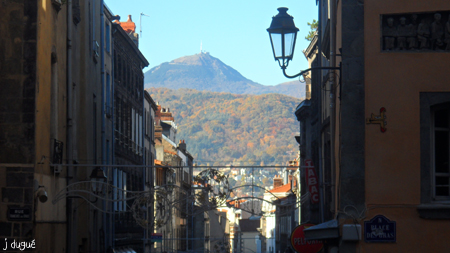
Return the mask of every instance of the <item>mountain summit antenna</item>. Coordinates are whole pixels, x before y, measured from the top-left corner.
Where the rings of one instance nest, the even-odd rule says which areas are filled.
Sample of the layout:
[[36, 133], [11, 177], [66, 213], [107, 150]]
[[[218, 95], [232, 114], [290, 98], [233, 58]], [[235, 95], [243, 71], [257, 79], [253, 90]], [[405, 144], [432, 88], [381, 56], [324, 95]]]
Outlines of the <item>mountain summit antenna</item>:
[[200, 47], [200, 54], [209, 54], [207, 51], [203, 50], [202, 42], [201, 40]]

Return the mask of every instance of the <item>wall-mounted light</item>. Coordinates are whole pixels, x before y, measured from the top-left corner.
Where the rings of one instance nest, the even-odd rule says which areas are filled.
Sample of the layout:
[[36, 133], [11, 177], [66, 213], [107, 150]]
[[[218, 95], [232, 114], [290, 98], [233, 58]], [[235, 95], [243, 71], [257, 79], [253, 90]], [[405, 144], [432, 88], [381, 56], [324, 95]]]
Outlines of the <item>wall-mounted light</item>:
[[90, 177], [92, 185], [92, 190], [94, 194], [101, 195], [103, 192], [104, 183], [105, 183], [107, 178], [103, 170], [99, 167], [95, 167], [94, 171], [93, 169], [90, 176]]
[[300, 30], [295, 26], [292, 15], [287, 14], [288, 7], [281, 7], [277, 9], [280, 12], [272, 18], [272, 21], [270, 26], [267, 30], [269, 33], [274, 57], [278, 62], [283, 71], [284, 75], [289, 78], [295, 78], [308, 72], [312, 70], [319, 69], [341, 70], [341, 67], [316, 67], [307, 69], [293, 76], [287, 75], [285, 71], [289, 63], [289, 61], [293, 58], [297, 33]]
[[48, 196], [44, 186], [41, 185], [40, 184], [35, 192], [35, 196], [40, 202], [44, 203], [48, 200]]
[[277, 9], [280, 12], [272, 18], [271, 26], [266, 30], [269, 32], [273, 53], [275, 60], [277, 60], [281, 68], [284, 69], [288, 66], [290, 60], [292, 60], [294, 52], [297, 33], [300, 30], [294, 25], [293, 17], [286, 13], [289, 8], [281, 7]]

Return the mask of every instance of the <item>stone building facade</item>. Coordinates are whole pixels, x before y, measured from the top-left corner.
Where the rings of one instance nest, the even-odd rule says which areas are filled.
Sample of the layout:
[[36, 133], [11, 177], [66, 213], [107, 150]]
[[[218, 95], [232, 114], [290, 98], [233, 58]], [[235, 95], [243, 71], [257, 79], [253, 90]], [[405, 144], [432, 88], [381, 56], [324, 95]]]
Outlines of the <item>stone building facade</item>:
[[[302, 215], [302, 223], [319, 221], [324, 224], [304, 230], [307, 240], [326, 239], [325, 252], [338, 250], [344, 252], [362, 251], [369, 252], [424, 251], [438, 251], [449, 246], [445, 236], [449, 231], [448, 207], [450, 192], [448, 158], [449, 89], [445, 69], [438, 63], [449, 61], [448, 39], [450, 35], [449, 6], [441, 1], [429, 1], [425, 4], [421, 1], [366, 1], [348, 0], [336, 2], [319, 0], [319, 23], [316, 58], [320, 59], [318, 66], [341, 67], [341, 71], [323, 71], [316, 77], [312, 76], [312, 99], [304, 101], [297, 108], [296, 115], [300, 122], [302, 156], [300, 165], [305, 166], [306, 159], [312, 159], [320, 180], [321, 200], [317, 207], [321, 215], [317, 217]], [[376, 232], [371, 229], [382, 224], [389, 225]], [[313, 119], [318, 116], [321, 127], [314, 126]], [[314, 93], [321, 94], [319, 101], [314, 101]], [[316, 105], [320, 112], [314, 113], [311, 109]], [[317, 150], [319, 159], [317, 163], [313, 153]], [[318, 148], [314, 148], [314, 138], [318, 139]], [[322, 133], [317, 137], [313, 137], [316, 132]], [[320, 131], [326, 128], [326, 133]]]
[[[155, 160], [156, 156], [155, 143], [155, 137], [154, 133], [155, 125], [154, 126], [155, 118], [155, 112], [157, 109], [156, 104], [148, 92], [144, 91], [144, 133], [144, 158], [146, 167], [144, 171], [145, 175], [145, 191], [150, 191], [154, 190], [155, 186]], [[149, 223], [146, 230], [145, 234], [146, 244], [146, 251], [150, 251], [150, 249], [153, 245], [149, 240], [151, 237], [151, 235], [154, 231], [154, 227]], [[154, 220], [154, 204], [150, 203], [148, 206], [147, 219]]]
[[[115, 145], [114, 126], [114, 71], [120, 72], [118, 87], [126, 87], [119, 96], [134, 108], [134, 115], [130, 105], [125, 116], [129, 118], [127, 122], [127, 139], [119, 139], [127, 142], [127, 149], [118, 160], [123, 164], [143, 164], [143, 79], [142, 68], [149, 64], [139, 51], [134, 41], [135, 36], [130, 38], [119, 25], [112, 25], [113, 16], [102, 0], [74, 1], [1, 1], [0, 6], [0, 85], [2, 90], [0, 105], [0, 241], [26, 241], [35, 240], [36, 252], [105, 252], [115, 245], [122, 246], [113, 239], [121, 238], [114, 233], [114, 216], [106, 214], [119, 206], [111, 204], [104, 205], [98, 199], [106, 196], [92, 189], [92, 170], [100, 168], [107, 176], [107, 183], [113, 184], [118, 175], [111, 166], [115, 161], [114, 152]], [[128, 178], [128, 189], [143, 189], [142, 177], [134, 170]], [[121, 58], [121, 68], [115, 68], [114, 48], [127, 57]], [[135, 244], [139, 244], [135, 251], [143, 251], [143, 229], [140, 228]], [[82, 185], [83, 194], [76, 190], [75, 185]], [[114, 29], [117, 42], [112, 36]]]
[[79, 181], [88, 181], [92, 167], [74, 168], [73, 164], [90, 164], [101, 163], [102, 157], [101, 125], [102, 123], [100, 50], [94, 42], [103, 41], [99, 25], [102, 19], [99, 12], [80, 23], [82, 15], [102, 8], [102, 1], [73, 1], [64, 4], [59, 1], [2, 1], [0, 10], [2, 17], [0, 24], [0, 30], [3, 35], [0, 44], [1, 59], [0, 76], [2, 91], [1, 133], [0, 171], [2, 200], [0, 207], [1, 237], [14, 239], [21, 241], [35, 239], [36, 251], [51, 252], [89, 250], [97, 251], [106, 249], [100, 242], [100, 230], [95, 228], [102, 227], [102, 220], [98, 213], [90, 212], [92, 206], [79, 206], [85, 200], [69, 198], [57, 199], [58, 194], [65, 191], [66, 186]]
[[[121, 189], [129, 191], [143, 191], [145, 186], [144, 178], [145, 175], [144, 170], [132, 166], [135, 165], [145, 165], [144, 128], [144, 78], [142, 69], [149, 64], [138, 48], [134, 40], [135, 36], [135, 26], [130, 17], [127, 22], [120, 22], [116, 19], [113, 23], [114, 59], [114, 131], [115, 136], [114, 149], [114, 161], [116, 165], [130, 165], [130, 167], [120, 167], [114, 170], [114, 184]], [[133, 218], [133, 213], [125, 210], [132, 205], [132, 201], [127, 201], [120, 204], [115, 207], [114, 223], [115, 239], [115, 248], [119, 249], [125, 247], [130, 248], [138, 252], [144, 252], [144, 244], [142, 241], [146, 233], [145, 229], [137, 224]], [[130, 23], [132, 28], [129, 28]]]

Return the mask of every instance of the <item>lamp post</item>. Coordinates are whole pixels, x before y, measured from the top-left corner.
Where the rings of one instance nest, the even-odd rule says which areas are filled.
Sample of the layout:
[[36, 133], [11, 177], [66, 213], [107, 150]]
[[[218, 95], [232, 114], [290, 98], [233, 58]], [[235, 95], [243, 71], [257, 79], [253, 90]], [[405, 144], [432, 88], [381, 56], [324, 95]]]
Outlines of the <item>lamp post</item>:
[[341, 67], [315, 67], [304, 70], [297, 74], [292, 76], [286, 75], [286, 69], [292, 59], [293, 58], [298, 29], [295, 25], [292, 16], [287, 13], [288, 8], [284, 7], [281, 7], [277, 9], [280, 12], [272, 18], [272, 21], [270, 26], [267, 30], [269, 34], [272, 47], [273, 54], [275, 59], [279, 64], [282, 69], [285, 76], [289, 78], [295, 78], [308, 72], [312, 70], [322, 69], [337, 70], [341, 71]]
[[99, 195], [103, 193], [103, 188], [104, 184], [102, 183], [105, 183], [107, 178], [105, 175], [104, 171], [99, 167], [95, 167], [94, 171], [93, 169], [90, 176], [92, 189], [93, 193]]
[[297, 33], [300, 30], [294, 25], [293, 17], [286, 13], [289, 8], [283, 7], [276, 9], [280, 12], [272, 18], [272, 21], [270, 26], [267, 30], [269, 33], [273, 52], [275, 60], [277, 60], [281, 68], [284, 69], [288, 66], [290, 60], [292, 60], [294, 52]]

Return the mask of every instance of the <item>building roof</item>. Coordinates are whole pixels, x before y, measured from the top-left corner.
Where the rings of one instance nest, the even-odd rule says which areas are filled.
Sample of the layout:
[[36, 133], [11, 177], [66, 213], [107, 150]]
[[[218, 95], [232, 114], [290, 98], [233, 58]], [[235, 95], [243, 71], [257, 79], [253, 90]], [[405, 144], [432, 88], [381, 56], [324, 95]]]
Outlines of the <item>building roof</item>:
[[279, 187], [275, 188], [268, 192], [275, 193], [279, 193], [290, 192], [291, 190], [291, 184], [289, 183], [284, 185], [283, 185]]
[[154, 162], [155, 165], [165, 166], [167, 164], [162, 161], [155, 159]]
[[120, 24], [120, 25], [126, 33], [135, 33], [136, 26], [134, 22], [132, 20], [131, 15], [128, 15], [128, 20], [126, 22], [122, 22], [118, 21], [116, 23]]
[[177, 156], [179, 155], [175, 152], [165, 149], [164, 148], [164, 153], [167, 153]]
[[[170, 113], [170, 108], [165, 108], [160, 106], [162, 105], [157, 105], [157, 107], [156, 116], [162, 121], [170, 122], [174, 122], [174, 118], [171, 112]], [[168, 124], [170, 124], [169, 122]]]
[[153, 99], [147, 90], [144, 90], [144, 96], [147, 101], [149, 101], [150, 106], [154, 109], [155, 112], [157, 110], [157, 106]]
[[114, 36], [119, 36], [119, 34], [123, 37], [126, 42], [136, 54], [140, 59], [143, 65], [142, 68], [146, 67], [150, 64], [149, 63], [138, 47], [133, 41], [130, 37], [124, 30], [120, 24], [120, 21], [116, 20], [112, 23], [115, 30], [113, 30], [119, 32]]
[[253, 220], [245, 219], [241, 219], [240, 221], [239, 219], [239, 224], [241, 232], [258, 232], [257, 229], [258, 228], [260, 227], [260, 220]]

